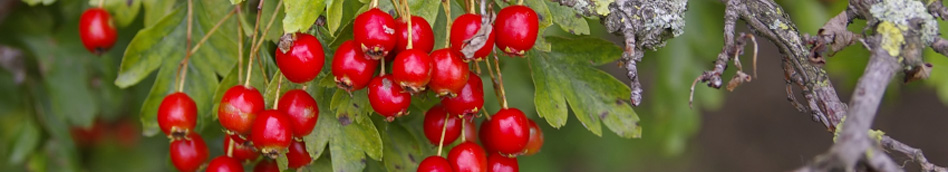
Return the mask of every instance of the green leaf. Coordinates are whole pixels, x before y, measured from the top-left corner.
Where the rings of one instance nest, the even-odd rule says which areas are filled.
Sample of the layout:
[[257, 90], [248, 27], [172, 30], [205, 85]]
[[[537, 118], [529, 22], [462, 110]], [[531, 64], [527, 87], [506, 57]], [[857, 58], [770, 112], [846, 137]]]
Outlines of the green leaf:
[[278, 165], [278, 167], [280, 171], [284, 171], [288, 169], [288, 160], [286, 154], [281, 154], [277, 157], [276, 161]]
[[590, 35], [590, 30], [587, 22], [581, 15], [577, 13], [569, 7], [562, 6], [557, 3], [549, 1], [545, 1], [547, 6], [549, 7], [552, 14], [553, 21], [564, 31], [576, 35]]
[[327, 115], [329, 113], [327, 112], [325, 106], [320, 107], [320, 114], [322, 114], [318, 116], [317, 124], [314, 128], [313, 132], [309, 135], [303, 137], [303, 139], [306, 144], [306, 148], [311, 157], [317, 157], [317, 159], [322, 155], [325, 150], [327, 144], [329, 143], [330, 137], [334, 133], [330, 132], [335, 129], [331, 127], [334, 125], [329, 123], [337, 122]]
[[40, 129], [35, 122], [31, 119], [23, 119], [18, 122], [20, 125], [17, 132], [19, 134], [13, 140], [12, 153], [10, 153], [10, 160], [9, 158], [11, 164], [19, 164], [23, 162], [30, 155], [32, 155], [35, 150], [40, 144], [41, 136]]
[[333, 136], [330, 138], [329, 147], [331, 154], [333, 171], [361, 171], [365, 168], [367, 160], [365, 156], [366, 154], [373, 159], [378, 160], [382, 159], [382, 141], [379, 134], [372, 121], [367, 118], [359, 118], [364, 121], [350, 123], [349, 125], [343, 125], [335, 120], [331, 120], [327, 123], [332, 130], [327, 132]]
[[180, 1], [158, 0], [142, 0], [143, 5], [144, 9], [144, 27], [148, 28], [156, 24], [160, 20], [166, 16], [172, 13], [175, 9], [176, 2], [182, 2]]
[[547, 120], [553, 127], [560, 127], [564, 125], [566, 120], [566, 104], [570, 107], [579, 121], [589, 130], [595, 134], [601, 136], [601, 120], [610, 129], [621, 137], [627, 138], [640, 137], [641, 129], [638, 123], [639, 119], [637, 115], [625, 100], [630, 93], [630, 89], [621, 82], [604, 71], [598, 70], [594, 66], [603, 65], [618, 59], [621, 54], [621, 49], [612, 43], [601, 39], [591, 38], [585, 38], [571, 39], [555, 37], [547, 37], [555, 51], [549, 53], [534, 51], [528, 52], [531, 69], [536, 87], [535, 97], [534, 101], [539, 115]]
[[[440, 10], [441, 3], [437, 1], [423, 0], [408, 0], [409, 7], [411, 10], [411, 15], [418, 16], [423, 18], [428, 21], [430, 26], [436, 20]], [[378, 8], [385, 12], [390, 12], [395, 13], [394, 7], [391, 1], [380, 0]], [[394, 14], [393, 17], [400, 17]], [[365, 9], [368, 5], [366, 3]]]
[[310, 28], [321, 14], [326, 6], [325, 2], [313, 0], [284, 0], [284, 5], [286, 14], [283, 20], [283, 27], [284, 33], [304, 32]]
[[127, 26], [136, 19], [142, 3], [142, 0], [89, 0], [89, 6], [98, 6], [100, 1], [104, 1], [103, 6], [111, 15], [116, 24], [120, 27], [124, 27]]
[[327, 14], [326, 12], [327, 22], [327, 26], [329, 30], [332, 35], [337, 35], [336, 33], [339, 31], [340, 27], [349, 24], [353, 20], [362, 4], [356, 1], [346, 0], [332, 0], [328, 5]]
[[386, 155], [382, 161], [384, 164], [387, 171], [415, 171], [420, 162], [418, 159], [425, 157], [422, 148], [429, 147], [424, 143], [418, 142], [405, 127], [398, 123], [389, 123], [382, 131], [382, 138], [386, 144], [385, 143], [384, 154]]
[[46, 5], [50, 5], [55, 2], [57, 1], [55, 0], [22, 0], [22, 1], [30, 6], [34, 6], [39, 4]]
[[244, 1], [245, 0], [230, 0], [231, 4], [234, 4], [235, 5], [240, 3]]
[[338, 88], [331, 100], [330, 105], [331, 109], [335, 114], [339, 121], [345, 123], [366, 121], [368, 115], [372, 115], [373, 110], [372, 110], [368, 100], [366, 89], [352, 92], [351, 94]]
[[[47, 92], [51, 106], [51, 113], [63, 119], [67, 120], [69, 124], [83, 126], [91, 126], [94, 119], [98, 111], [98, 107], [94, 105], [95, 99], [89, 84], [91, 80], [90, 71], [88, 71], [89, 61], [93, 59], [97, 58], [84, 49], [80, 44], [59, 44], [56, 42], [80, 42], [78, 35], [73, 32], [65, 31], [59, 31], [52, 35], [46, 35], [38, 37], [24, 37], [23, 39], [28, 49], [35, 53], [36, 59], [39, 66], [45, 66], [40, 68], [44, 87]], [[66, 26], [78, 26], [71, 23]]]

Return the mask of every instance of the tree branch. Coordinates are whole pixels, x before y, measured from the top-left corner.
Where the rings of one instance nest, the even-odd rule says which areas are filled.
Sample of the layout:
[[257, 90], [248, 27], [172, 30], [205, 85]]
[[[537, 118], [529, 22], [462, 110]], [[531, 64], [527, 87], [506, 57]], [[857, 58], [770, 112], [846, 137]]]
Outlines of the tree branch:
[[923, 171], [928, 172], [948, 172], [948, 170], [944, 167], [940, 167], [929, 162], [921, 150], [910, 146], [896, 140], [888, 136], [883, 136], [881, 141], [881, 145], [886, 149], [902, 153], [913, 161], [918, 163]]

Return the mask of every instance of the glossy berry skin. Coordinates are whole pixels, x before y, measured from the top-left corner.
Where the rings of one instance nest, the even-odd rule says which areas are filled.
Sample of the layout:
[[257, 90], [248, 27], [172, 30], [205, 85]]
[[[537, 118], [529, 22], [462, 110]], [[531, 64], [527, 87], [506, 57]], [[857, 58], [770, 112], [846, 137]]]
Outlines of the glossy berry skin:
[[452, 172], [452, 168], [449, 163], [448, 160], [440, 156], [429, 156], [422, 161], [417, 169], [417, 172]]
[[245, 87], [241, 85], [237, 85], [228, 89], [223, 96], [218, 111], [218, 120], [225, 129], [242, 135], [250, 133], [251, 126], [257, 115], [259, 113], [263, 111], [265, 106], [263, 98], [259, 91], [253, 87]]
[[271, 158], [275, 158], [279, 152], [287, 148], [292, 142], [292, 128], [290, 118], [286, 116], [283, 112], [275, 110], [268, 110], [260, 113], [257, 117], [253, 124], [253, 129], [250, 138], [256, 148], [263, 154]]
[[290, 118], [290, 123], [292, 126], [294, 137], [299, 138], [310, 134], [313, 130], [317, 122], [319, 114], [317, 103], [310, 94], [300, 89], [294, 89], [285, 93], [280, 99], [277, 108]]
[[157, 119], [159, 126], [164, 133], [173, 139], [180, 138], [187, 135], [193, 130], [196, 125], [197, 117], [197, 110], [195, 102], [186, 94], [181, 92], [178, 92], [167, 95], [162, 101], [158, 109]]
[[451, 165], [453, 171], [458, 172], [487, 172], [487, 158], [483, 148], [476, 144], [472, 142], [464, 142], [452, 148], [448, 155], [448, 161]]
[[487, 157], [488, 167], [488, 172], [519, 172], [519, 166], [516, 157], [506, 157], [501, 155], [497, 153], [492, 153]]
[[100, 55], [111, 48], [117, 40], [117, 32], [110, 15], [107, 11], [101, 8], [89, 8], [80, 16], [79, 27], [79, 34], [83, 44], [87, 50], [97, 55]]
[[211, 161], [208, 166], [206, 172], [244, 172], [243, 167], [238, 160], [235, 159], [230, 157], [225, 156], [221, 155], [223, 156], [219, 156]]
[[[431, 27], [428, 22], [424, 18], [417, 16], [411, 16], [412, 28], [412, 39], [413, 49], [421, 50], [422, 52], [427, 53], [432, 52], [434, 45], [434, 35]], [[397, 36], [397, 42], [394, 51], [390, 54], [397, 54], [406, 50], [407, 50], [408, 38], [409, 34], [408, 29], [408, 24], [403, 18], [395, 19], [396, 23], [395, 28]]]
[[457, 95], [456, 97], [443, 97], [441, 102], [449, 114], [470, 116], [477, 113], [483, 107], [484, 101], [483, 85], [480, 77], [478, 77], [476, 73], [469, 72], [469, 76], [465, 85]]
[[[456, 19], [452, 25], [450, 34], [450, 39], [451, 49], [457, 52], [461, 52], [464, 47], [464, 41], [473, 37], [481, 27], [481, 15], [473, 14], [465, 14], [460, 16]], [[493, 50], [495, 38], [494, 33], [497, 31], [493, 31], [488, 37], [484, 46], [476, 51], [472, 59], [465, 58], [465, 60], [480, 60], [485, 57]]]
[[312, 159], [310, 155], [306, 150], [305, 143], [301, 141], [293, 141], [289, 148], [288, 152], [286, 154], [288, 162], [288, 168], [299, 168], [304, 166], [310, 163]]
[[367, 57], [358, 49], [357, 45], [354, 41], [350, 40], [342, 43], [335, 53], [332, 63], [331, 70], [338, 87], [350, 92], [362, 89], [368, 85], [377, 69], [379, 64], [379, 60], [372, 60]]
[[259, 155], [250, 144], [246, 139], [242, 138], [238, 135], [233, 134], [229, 134], [224, 138], [224, 147], [225, 155], [228, 148], [233, 141], [232, 157], [240, 161], [248, 161], [255, 160]]
[[431, 75], [431, 80], [427, 86], [439, 96], [455, 97], [463, 88], [469, 76], [470, 71], [467, 63], [462, 60], [462, 56], [456, 52], [446, 48], [437, 50], [431, 53], [431, 57], [433, 65]]
[[397, 39], [395, 33], [395, 22], [391, 15], [382, 11], [377, 8], [372, 8], [356, 17], [354, 21], [353, 28], [354, 40], [358, 43], [362, 51], [373, 59], [380, 59], [388, 54], [392, 50], [394, 49]]
[[410, 93], [414, 94], [425, 90], [426, 86], [431, 81], [432, 62], [431, 58], [426, 53], [421, 51], [422, 50], [409, 49], [398, 54], [392, 64], [392, 79]]
[[542, 147], [544, 140], [543, 134], [542, 131], [535, 122], [531, 119], [528, 123], [530, 132], [530, 137], [527, 144], [525, 149], [526, 149], [525, 155], [532, 155], [538, 153]]
[[478, 129], [474, 123], [473, 120], [462, 120], [463, 122], [462, 132], [464, 132], [465, 140], [473, 142], [477, 142], [478, 140], [478, 133], [477, 129]]
[[491, 123], [487, 121], [484, 121], [479, 128], [478, 135], [479, 133], [478, 137], [483, 145], [486, 152], [491, 153], [495, 153], [497, 152], [495, 148], [490, 147], [491, 145], [487, 143], [490, 139], [489, 135], [488, 137], [489, 132], [486, 132], [490, 126]]
[[374, 111], [386, 118], [386, 121], [392, 122], [394, 118], [402, 116], [407, 114], [407, 110], [411, 102], [411, 95], [407, 92], [403, 90], [400, 86], [396, 85], [391, 75], [385, 75], [375, 78], [370, 82], [368, 90], [368, 96], [370, 104]]
[[513, 108], [508, 108], [506, 109], [502, 109], [495, 114], [491, 116], [491, 119], [487, 121], [485, 125], [486, 129], [482, 129], [482, 133], [486, 138], [482, 137], [482, 142], [493, 150], [495, 150], [505, 155], [518, 155], [523, 154], [530, 136], [529, 119], [519, 109]]
[[[442, 105], [435, 105], [428, 110], [425, 114], [425, 118], [423, 124], [424, 133], [429, 142], [434, 145], [438, 145], [442, 135], [442, 131], [444, 131], [444, 139], [443, 144], [446, 145], [455, 141], [461, 133], [461, 119], [459, 119], [457, 115], [448, 115], [446, 111], [444, 110]], [[446, 123], [448, 128], [444, 128]], [[444, 119], [447, 118], [447, 121]]]
[[263, 159], [256, 164], [253, 170], [253, 172], [280, 172], [279, 167], [275, 160], [265, 159]]
[[209, 152], [205, 143], [201, 136], [195, 133], [191, 133], [184, 138], [175, 140], [171, 142], [169, 150], [170, 150], [170, 155], [173, 165], [180, 171], [196, 171], [208, 157]]
[[277, 48], [275, 58], [278, 67], [283, 75], [290, 81], [296, 83], [303, 83], [313, 80], [320, 72], [324, 64], [324, 52], [322, 46], [317, 38], [311, 35], [303, 33], [295, 33], [295, 39], [285, 53], [281, 48]]
[[507, 54], [513, 56], [523, 56], [525, 52], [533, 47], [537, 38], [538, 28], [538, 17], [535, 11], [526, 6], [520, 5], [513, 5], [502, 9], [497, 13], [497, 17], [494, 26], [493, 32], [496, 36], [496, 44], [498, 48]]

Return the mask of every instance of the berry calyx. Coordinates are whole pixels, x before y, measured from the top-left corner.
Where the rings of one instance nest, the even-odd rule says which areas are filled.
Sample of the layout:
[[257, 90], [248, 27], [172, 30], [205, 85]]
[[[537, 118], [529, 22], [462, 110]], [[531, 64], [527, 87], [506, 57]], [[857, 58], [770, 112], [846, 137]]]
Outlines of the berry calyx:
[[242, 138], [238, 135], [234, 134], [228, 134], [224, 140], [224, 147], [225, 155], [229, 145], [230, 146], [233, 142], [233, 146], [231, 156], [236, 159], [240, 161], [248, 161], [253, 160], [257, 158], [259, 154], [255, 151], [252, 145], [246, 139]]
[[431, 58], [428, 57], [427, 53], [414, 49], [409, 49], [398, 54], [392, 64], [392, 79], [407, 91], [412, 94], [418, 93], [425, 90], [426, 86], [431, 80], [432, 63]]
[[455, 97], [443, 97], [441, 101], [448, 113], [451, 114], [468, 116], [476, 114], [483, 107], [484, 101], [483, 85], [480, 77], [476, 73], [470, 72], [464, 87], [460, 90]]
[[452, 168], [449, 163], [448, 160], [440, 156], [429, 156], [422, 161], [417, 169], [417, 172], [451, 172]]
[[83, 12], [84, 13], [80, 16], [79, 27], [79, 34], [82, 42], [86, 49], [96, 55], [100, 55], [111, 48], [117, 40], [117, 32], [110, 14], [105, 10], [101, 8], [90, 8]]
[[519, 166], [516, 157], [506, 157], [501, 155], [497, 153], [491, 153], [487, 159], [488, 166], [487, 171], [490, 172], [519, 172]]
[[280, 172], [279, 167], [275, 160], [267, 159], [263, 159], [258, 162], [255, 166], [253, 172]]
[[467, 64], [462, 59], [463, 56], [447, 48], [437, 50], [431, 53], [431, 57], [433, 66], [431, 73], [431, 80], [427, 86], [439, 96], [455, 97], [463, 88], [468, 79], [470, 70]]
[[[412, 39], [413, 49], [421, 50], [422, 52], [427, 53], [432, 52], [434, 45], [434, 35], [431, 27], [428, 22], [424, 18], [417, 16], [411, 16], [412, 30]], [[395, 28], [397, 36], [397, 42], [395, 48], [392, 52], [392, 54], [397, 54], [406, 50], [407, 50], [408, 38], [408, 23], [405, 19], [401, 18], [395, 19], [396, 23]], [[392, 60], [387, 58], [386, 60]]]
[[[458, 17], [451, 26], [450, 39], [451, 47], [454, 51], [459, 52], [466, 46], [465, 41], [470, 39], [481, 29], [481, 15], [475, 14], [465, 14]], [[477, 50], [472, 58], [465, 57], [465, 60], [480, 60], [487, 56], [493, 49], [494, 43], [494, 30], [488, 37], [483, 47]]]
[[290, 146], [288, 151], [286, 154], [288, 162], [288, 168], [299, 168], [304, 166], [310, 163], [312, 159], [310, 155], [307, 151], [304, 142], [300, 141], [294, 141]]
[[[425, 118], [423, 124], [424, 133], [429, 142], [434, 145], [439, 145], [442, 135], [442, 131], [444, 131], [444, 139], [443, 144], [446, 145], [455, 141], [461, 133], [461, 120], [455, 115], [450, 115], [444, 110], [442, 105], [435, 105], [428, 110], [425, 114]], [[446, 123], [448, 128], [444, 128]]]
[[508, 156], [515, 156], [523, 153], [530, 136], [530, 129], [528, 125], [528, 119], [523, 112], [515, 108], [505, 108], [507, 109], [502, 109], [492, 116], [482, 127], [482, 135], [487, 137], [482, 137], [483, 143], [492, 150], [494, 150]]
[[532, 155], [538, 153], [543, 145], [544, 139], [542, 131], [535, 122], [531, 119], [530, 121], [529, 119], [530, 137], [528, 142], [527, 142], [525, 155]]
[[377, 8], [372, 8], [356, 17], [353, 26], [354, 26], [353, 31], [354, 38], [363, 52], [370, 57], [377, 60], [386, 56], [390, 51], [394, 49], [396, 43], [395, 26], [395, 22], [391, 15], [382, 11]]
[[230, 157], [224, 156], [218, 156], [218, 157], [212, 160], [209, 164], [206, 171], [209, 172], [244, 172], [243, 167], [238, 160], [235, 159]]
[[448, 155], [448, 161], [451, 165], [453, 171], [458, 172], [483, 172], [487, 171], [487, 158], [485, 154], [484, 149], [478, 145], [472, 142], [464, 142], [452, 148]]
[[513, 56], [523, 56], [527, 50], [530, 50], [534, 45], [537, 38], [538, 28], [538, 17], [535, 11], [526, 6], [520, 5], [513, 5], [504, 8], [499, 11], [495, 22], [493, 32], [496, 36], [496, 44], [498, 48], [507, 54]]
[[300, 89], [294, 89], [285, 93], [280, 99], [278, 103], [278, 109], [289, 117], [293, 132], [294, 137], [299, 138], [310, 134], [313, 130], [317, 122], [319, 114], [319, 110], [317, 103], [309, 93]]
[[411, 101], [411, 95], [403, 90], [400, 86], [396, 85], [391, 75], [385, 75], [375, 78], [370, 82], [368, 90], [368, 96], [370, 104], [374, 111], [386, 118], [386, 121], [392, 121], [396, 118], [407, 114], [407, 110]]
[[297, 83], [304, 83], [312, 80], [321, 72], [324, 62], [324, 52], [322, 46], [317, 38], [311, 35], [303, 33], [297, 33], [295, 34], [287, 34], [281, 39], [279, 48], [276, 51], [275, 59], [278, 67], [283, 75], [292, 82]]
[[197, 108], [195, 102], [186, 94], [181, 92], [177, 92], [168, 95], [163, 99], [159, 107], [157, 115], [157, 120], [160, 128], [167, 136], [173, 139], [178, 139], [188, 135], [196, 126], [197, 116]]
[[370, 59], [363, 54], [361, 50], [357, 48], [357, 45], [353, 40], [343, 42], [336, 51], [333, 58], [331, 69], [338, 87], [350, 92], [362, 89], [368, 85], [377, 69], [380, 61]]
[[275, 110], [269, 110], [259, 113], [253, 124], [253, 129], [251, 135], [251, 140], [256, 148], [264, 155], [272, 159], [275, 159], [281, 151], [285, 150], [292, 142], [292, 137], [293, 133], [290, 119], [282, 112]]
[[259, 113], [263, 111], [265, 106], [263, 98], [260, 92], [255, 87], [246, 87], [241, 85], [237, 85], [228, 89], [223, 96], [218, 111], [218, 120], [225, 129], [242, 135], [250, 133], [251, 126], [257, 115]]
[[201, 136], [195, 133], [192, 133], [181, 139], [173, 140], [170, 145], [170, 155], [173, 165], [180, 171], [196, 171], [208, 157], [209, 152], [205, 143]]

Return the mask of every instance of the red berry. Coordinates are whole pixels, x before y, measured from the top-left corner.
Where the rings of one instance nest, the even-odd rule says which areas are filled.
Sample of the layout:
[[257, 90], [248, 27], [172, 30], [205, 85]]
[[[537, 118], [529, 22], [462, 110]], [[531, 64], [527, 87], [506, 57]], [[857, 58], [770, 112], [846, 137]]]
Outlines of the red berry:
[[488, 137], [489, 132], [487, 132], [488, 128], [492, 128], [488, 125], [492, 124], [487, 121], [486, 120], [482, 122], [478, 132], [479, 134], [479, 138], [486, 151], [486, 152], [493, 153], [497, 152], [495, 148], [490, 147], [491, 145], [486, 143], [490, 140], [489, 135]]
[[419, 164], [417, 171], [418, 172], [451, 172], [452, 168], [449, 163], [446, 159], [440, 156], [430, 156], [426, 158]]
[[312, 161], [311, 155], [307, 152], [306, 147], [304, 142], [300, 141], [295, 141], [290, 145], [289, 150], [286, 154], [288, 161], [288, 168], [299, 168], [308, 164]]
[[474, 124], [473, 120], [462, 120], [463, 122], [463, 131], [461, 132], [464, 132], [465, 140], [472, 142], [477, 142], [478, 140], [478, 134], [477, 129], [478, 129]]
[[209, 164], [207, 168], [206, 172], [244, 172], [243, 167], [238, 160], [235, 159], [230, 157], [224, 156], [218, 156], [218, 157], [212, 160]]
[[[481, 15], [475, 14], [465, 14], [458, 17], [454, 22], [451, 27], [450, 38], [451, 48], [455, 51], [460, 52], [464, 47], [464, 41], [470, 39], [480, 30], [481, 26]], [[473, 59], [464, 58], [467, 60], [479, 60], [488, 55], [492, 51], [494, 43], [494, 30], [488, 37], [484, 46], [475, 52]]]
[[184, 138], [172, 141], [170, 145], [170, 155], [172, 162], [179, 171], [196, 171], [208, 157], [209, 152], [205, 143], [201, 136], [195, 133], [191, 133]]
[[482, 133], [486, 138], [481, 137], [483, 143], [492, 149], [506, 155], [519, 155], [523, 153], [530, 136], [530, 129], [528, 125], [529, 120], [523, 113], [523, 112], [515, 108], [509, 108], [505, 109], [502, 109], [490, 117], [492, 118], [483, 124]]
[[407, 114], [407, 110], [411, 102], [411, 95], [403, 90], [400, 86], [397, 86], [393, 80], [391, 75], [382, 75], [384, 76], [377, 77], [372, 80], [369, 85], [368, 96], [370, 104], [374, 110], [376, 112], [386, 118], [387, 121], [391, 121], [395, 118]]
[[[444, 110], [442, 105], [435, 105], [428, 110], [425, 114], [425, 118], [423, 124], [424, 134], [431, 144], [435, 145], [439, 145], [442, 135], [442, 131], [444, 131], [444, 140], [442, 143], [446, 145], [455, 141], [461, 133], [461, 120], [455, 115], [448, 115], [446, 111]], [[447, 128], [444, 128], [446, 122], [447, 124]], [[445, 118], [447, 118], [447, 123], [445, 119]]]
[[363, 52], [373, 59], [379, 59], [387, 55], [390, 51], [394, 49], [396, 43], [395, 26], [395, 21], [389, 14], [382, 11], [377, 8], [372, 8], [356, 17], [353, 26], [353, 33], [355, 41], [358, 42]]
[[335, 81], [339, 87], [350, 92], [352, 91], [359, 90], [367, 86], [372, 79], [372, 77], [378, 67], [379, 61], [369, 59], [355, 46], [357, 46], [355, 42], [351, 40], [343, 42], [336, 51], [332, 63], [332, 71]]
[[263, 98], [259, 91], [253, 87], [246, 87], [241, 85], [237, 85], [228, 89], [223, 96], [218, 111], [218, 119], [224, 128], [242, 135], [250, 132], [251, 126], [257, 114], [264, 110], [264, 106], [265, 106]]
[[437, 50], [431, 53], [431, 57], [434, 67], [432, 70], [432, 75], [431, 80], [428, 85], [437, 95], [442, 96], [454, 97], [463, 89], [469, 76], [469, 67], [462, 59], [461, 55], [446, 48]]
[[185, 136], [195, 128], [197, 119], [197, 108], [195, 102], [186, 94], [181, 92], [178, 92], [167, 95], [162, 101], [158, 109], [157, 119], [159, 126], [166, 135], [175, 139]]
[[487, 172], [519, 172], [519, 167], [516, 157], [507, 157], [503, 156], [497, 153], [492, 153], [487, 157], [488, 168]]
[[[311, 35], [303, 33], [294, 33], [295, 40], [281, 40], [281, 47], [276, 50], [276, 56], [275, 58], [277, 65], [284, 76], [293, 83], [304, 83], [312, 80], [321, 72], [324, 62], [324, 54], [322, 46], [317, 38]], [[292, 41], [291, 45], [285, 44], [282, 41]]]
[[274, 159], [278, 156], [279, 152], [287, 148], [292, 143], [292, 128], [290, 119], [282, 112], [275, 110], [268, 110], [260, 113], [253, 123], [253, 129], [251, 135], [251, 140], [256, 148], [263, 154]]
[[452, 167], [453, 171], [458, 172], [487, 172], [487, 159], [484, 150], [478, 145], [472, 142], [464, 142], [452, 148], [448, 155], [448, 160]]
[[530, 136], [529, 140], [526, 146], [526, 151], [525, 155], [532, 155], [538, 153], [543, 144], [544, 140], [543, 134], [542, 131], [535, 122], [531, 119], [530, 121], [529, 119]]
[[520, 5], [513, 5], [502, 9], [497, 13], [497, 17], [494, 26], [493, 32], [496, 36], [496, 44], [498, 48], [507, 54], [513, 56], [523, 56], [525, 52], [533, 47], [537, 38], [538, 30], [538, 17], [535, 11], [526, 6]]
[[476, 74], [472, 72], [469, 72], [469, 76], [463, 88], [458, 92], [456, 97], [446, 97], [442, 98], [442, 103], [449, 114], [462, 115], [466, 116], [476, 114], [483, 107], [484, 101], [483, 85], [480, 77]]
[[256, 172], [280, 172], [279, 169], [279, 167], [275, 160], [265, 159], [263, 159], [256, 164], [253, 171]]
[[248, 161], [256, 159], [259, 155], [250, 144], [246, 139], [242, 138], [238, 135], [234, 134], [228, 134], [224, 140], [224, 147], [225, 155], [229, 145], [230, 147], [232, 142], [233, 144], [232, 153], [232, 157], [240, 161]]
[[392, 79], [410, 93], [414, 94], [425, 90], [425, 87], [431, 79], [432, 61], [430, 57], [428, 57], [427, 53], [420, 51], [422, 50], [409, 49], [398, 54], [392, 64]]
[[101, 8], [89, 8], [80, 16], [79, 27], [79, 34], [83, 44], [87, 50], [94, 54], [99, 55], [110, 49], [116, 41], [117, 37], [117, 32], [110, 15], [107, 11]]
[[[101, 120], [96, 120], [92, 125], [87, 128], [78, 126], [72, 126], [70, 129], [70, 133], [75, 144], [80, 147], [87, 147], [94, 146], [98, 144], [104, 140], [104, 136], [107, 129], [103, 126], [105, 126]], [[139, 135], [138, 132], [134, 134]]]
[[[421, 50], [423, 52], [428, 53], [432, 51], [434, 46], [434, 35], [431, 27], [428, 22], [424, 18], [417, 16], [411, 16], [412, 28], [412, 39], [413, 49]], [[408, 23], [403, 18], [395, 19], [396, 23], [395, 28], [397, 36], [397, 41], [395, 48], [391, 54], [397, 54], [407, 49], [408, 39]], [[385, 60], [390, 60], [394, 58], [388, 58]]]
[[280, 98], [277, 108], [290, 118], [290, 123], [292, 126], [294, 136], [298, 138], [308, 135], [312, 132], [317, 122], [319, 114], [317, 103], [307, 92], [299, 89], [295, 89], [287, 92]]

